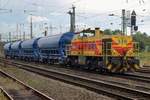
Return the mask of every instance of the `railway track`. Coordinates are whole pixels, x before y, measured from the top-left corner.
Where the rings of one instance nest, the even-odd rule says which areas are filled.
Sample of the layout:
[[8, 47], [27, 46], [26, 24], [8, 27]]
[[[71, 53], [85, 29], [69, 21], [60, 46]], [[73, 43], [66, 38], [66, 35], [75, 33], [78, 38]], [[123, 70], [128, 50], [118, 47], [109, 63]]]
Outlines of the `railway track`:
[[6, 98], [8, 100], [14, 100], [2, 87], [0, 87], [0, 93], [4, 96], [6, 96], [1, 99]]
[[[108, 76], [122, 78], [130, 80], [138, 81], [141, 82], [150, 83], [150, 77], [146, 75], [142, 75], [139, 73], [132, 73], [118, 74], [113, 74], [107, 73], [109, 74], [105, 73], [100, 73], [106, 76]], [[89, 73], [90, 71], [90, 73], [99, 74], [99, 72], [91, 71], [83, 70], [85, 71], [78, 69], [74, 69], [81, 72], [85, 72]], [[45, 65], [41, 64], [40, 66], [42, 66], [40, 67], [49, 68]], [[38, 64], [35, 64], [31, 63], [35, 66], [39, 66]], [[61, 67], [55, 66], [52, 68], [56, 67], [59, 68]], [[22, 62], [20, 63], [25, 63], [26, 65], [26, 62]], [[65, 68], [66, 70], [66, 67]], [[70, 71], [70, 68], [69, 69]]]
[[140, 70], [136, 72], [145, 73], [146, 73], [150, 74], [150, 66], [142, 66], [144, 67]]
[[112, 74], [112, 76], [117, 77], [118, 77], [126, 79], [133, 80], [141, 82], [150, 83], [150, 77], [149, 77], [145, 75], [140, 75], [140, 73], [136, 73], [132, 72], [134, 73], [130, 73], [118, 74]]
[[[127, 76], [131, 76], [141, 78], [147, 80], [144, 82], [148, 81], [146, 82], [150, 82], [150, 66], [143, 66], [143, 68], [133, 73], [129, 73], [125, 75]], [[144, 81], [144, 80], [143, 79], [143, 81]]]
[[55, 70], [49, 70], [42, 68], [37, 68], [36, 66], [24, 64], [16, 62], [12, 62], [10, 63], [17, 67], [42, 75], [59, 80], [66, 82], [70, 84], [72, 84], [83, 87], [96, 92], [99, 93], [113, 97], [118, 99], [131, 100], [136, 99], [140, 99], [149, 100], [150, 98], [150, 92], [148, 91], [137, 90], [137, 89], [126, 86], [124, 86], [120, 84], [118, 84], [111, 82], [104, 81], [92, 79], [80, 76], [63, 73]]
[[[137, 81], [142, 82], [150, 83], [150, 77], [146, 75], [142, 75], [139, 73], [132, 73], [118, 74], [113, 74], [107, 73], [109, 74], [105, 73], [101, 73], [101, 74], [114, 77], [122, 78], [126, 79], [133, 80]], [[91, 71], [87, 70], [89, 71], [85, 70], [84, 71], [79, 69], [73, 69], [75, 70], [89, 73], [90, 71], [90, 73], [99, 74], [99, 72]], [[31, 64], [35, 66], [40, 66], [45, 68], [49, 68], [47, 66], [49, 65], [38, 64], [32, 63]], [[70, 68], [65, 67], [61, 67], [62, 68], [69, 69], [70, 71]], [[57, 67], [59, 66], [51, 66], [54, 68], [54, 67], [61, 68], [59, 67], [61, 66]], [[20, 62], [23, 63], [27, 64], [27, 63], [23, 61], [24, 62]], [[140, 72], [139, 70], [138, 72]]]
[[0, 86], [1, 84], [3, 88], [4, 86], [6, 96], [10, 99], [8, 100], [53, 100], [53, 99], [44, 94], [33, 88], [27, 85], [14, 77], [5, 72], [1, 70], [0, 71]]

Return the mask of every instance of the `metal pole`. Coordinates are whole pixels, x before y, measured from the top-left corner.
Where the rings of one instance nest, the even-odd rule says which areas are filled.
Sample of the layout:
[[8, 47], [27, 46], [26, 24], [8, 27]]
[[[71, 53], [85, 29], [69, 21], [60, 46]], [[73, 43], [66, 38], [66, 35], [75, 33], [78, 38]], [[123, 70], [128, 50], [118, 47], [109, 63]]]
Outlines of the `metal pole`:
[[45, 28], [44, 36], [47, 36], [48, 30], [48, 28]]
[[25, 40], [25, 32], [23, 32], [23, 40]]
[[60, 24], [60, 35], [62, 32], [62, 26]]
[[131, 37], [133, 34], [133, 26], [131, 24]]
[[0, 41], [2, 41], [2, 35], [0, 33]]
[[20, 33], [20, 40], [22, 40], [21, 32], [22, 32], [21, 28], [22, 28], [20, 23], [19, 35]]
[[11, 42], [11, 32], [9, 32], [9, 42]]
[[50, 23], [49, 31], [50, 29], [50, 33], [52, 36], [53, 31], [53, 27]]
[[30, 37], [32, 40], [33, 36], [33, 26], [32, 19], [32, 15], [31, 13], [30, 24]]
[[19, 34], [18, 29], [19, 31], [18, 26], [18, 25], [17, 23], [16, 29], [17, 37], [16, 37], [18, 41], [19, 37], [18, 39], [19, 35], [18, 32]]
[[73, 25], [73, 31], [74, 33], [76, 28], [75, 23], [75, 6], [72, 6], [73, 11], [72, 15]]
[[70, 32], [75, 32], [75, 7], [73, 5], [72, 8], [73, 11], [69, 11], [68, 13], [70, 16]]
[[73, 32], [73, 19], [72, 21], [73, 17], [72, 19], [73, 14], [70, 10], [68, 13], [70, 16], [70, 32]]
[[122, 12], [122, 35], [125, 35], [126, 33], [126, 22], [125, 13], [125, 9], [123, 9]]

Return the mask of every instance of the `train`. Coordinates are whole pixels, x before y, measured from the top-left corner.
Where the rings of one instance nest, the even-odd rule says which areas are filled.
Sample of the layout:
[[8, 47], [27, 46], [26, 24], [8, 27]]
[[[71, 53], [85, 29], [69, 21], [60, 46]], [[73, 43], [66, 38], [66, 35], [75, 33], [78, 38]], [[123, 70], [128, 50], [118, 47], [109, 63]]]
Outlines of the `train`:
[[84, 69], [100, 71], [116, 73], [132, 72], [140, 69], [140, 61], [138, 58], [139, 46], [137, 42], [134, 42], [132, 36], [120, 35], [107, 35], [99, 28], [92, 29], [88, 28], [90, 29], [86, 29], [79, 32], [68, 32], [60, 34], [43, 37], [34, 38], [29, 40], [6, 43], [4, 46], [4, 54], [6, 58], [17, 59], [28, 61], [34, 61], [52, 64], [59, 64], [64, 66], [77, 67], [84, 68]]

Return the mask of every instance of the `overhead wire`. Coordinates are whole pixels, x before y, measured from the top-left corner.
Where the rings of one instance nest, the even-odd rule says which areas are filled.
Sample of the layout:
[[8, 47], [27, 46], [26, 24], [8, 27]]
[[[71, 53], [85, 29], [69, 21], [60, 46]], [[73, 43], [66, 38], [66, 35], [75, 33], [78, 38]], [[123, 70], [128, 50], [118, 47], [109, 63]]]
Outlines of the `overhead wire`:
[[[94, 19], [94, 17], [101, 17], [99, 16], [104, 15], [104, 13], [99, 13], [101, 14], [98, 14], [88, 17], [87, 16], [85, 20], [84, 16], [80, 16], [78, 17], [83, 17], [85, 21], [86, 20], [88, 19], [89, 20], [90, 18]], [[136, 16], [146, 17], [150, 17], [150, 16], [144, 16], [138, 15]], [[131, 10], [131, 7], [128, 7], [128, 10], [130, 8]], [[117, 21], [115, 19], [111, 21]], [[146, 3], [144, 1], [141, 2]], [[117, 11], [116, 9], [115, 11]], [[111, 10], [110, 12], [112, 12]], [[118, 8], [118, 10], [119, 10], [119, 9]], [[121, 10], [121, 9], [120, 8], [120, 10]], [[105, 13], [106, 15], [106, 12]], [[119, 18], [119, 17], [118, 16], [118, 18]]]
[[[93, 18], [102, 16], [103, 15], [107, 15], [108, 13], [112, 13], [120, 10], [122, 9], [116, 9], [118, 10], [107, 11], [109, 12], [100, 13], [90, 16], [85, 16], [84, 18], [84, 15], [78, 14], [77, 16], [85, 19], [85, 20], [89, 19], [88, 20]], [[57, 12], [60, 12], [58, 11], [62, 10], [62, 8], [65, 8], [68, 3], [67, 4], [66, 4], [62, 6], [61, 5], [61, 9], [56, 8], [58, 9], [56, 10], [55, 10], [49, 13], [50, 14]], [[80, 2], [82, 0], [76, 0], [73, 2], [69, 3], [70, 4]], [[115, 21], [114, 19], [113, 21]], [[8, 1], [9, 1], [10, 0], [8, 0]], [[64, 12], [63, 11], [63, 13], [64, 13]]]
[[[48, 11], [51, 12], [47, 14], [50, 14], [62, 11], [62, 9], [63, 9], [68, 5], [76, 3], [82, 1], [80, 0], [74, 0], [74, 1], [64, 4], [58, 8], [57, 7], [55, 11], [54, 8], [52, 11]], [[33, 3], [30, 5], [37, 6], [41, 6], [41, 4]], [[49, 5], [44, 5], [43, 9], [45, 6], [48, 7], [55, 7], [51, 5]]]

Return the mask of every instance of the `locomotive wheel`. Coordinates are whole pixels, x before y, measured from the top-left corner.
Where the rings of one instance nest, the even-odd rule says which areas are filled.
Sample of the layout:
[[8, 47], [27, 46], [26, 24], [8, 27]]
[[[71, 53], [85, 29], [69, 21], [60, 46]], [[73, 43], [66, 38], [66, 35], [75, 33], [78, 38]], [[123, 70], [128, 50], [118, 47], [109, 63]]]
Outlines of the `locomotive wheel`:
[[91, 67], [89, 69], [93, 71], [94, 69], [95, 71], [98, 66], [97, 61], [94, 61], [91, 65]]
[[65, 64], [67, 67], [71, 67], [72, 64], [71, 63], [70, 58], [66, 58], [66, 60]]
[[84, 69], [89, 69], [90, 68], [92, 64], [91, 64], [90, 60], [87, 60], [86, 62], [86, 66], [85, 64]]

